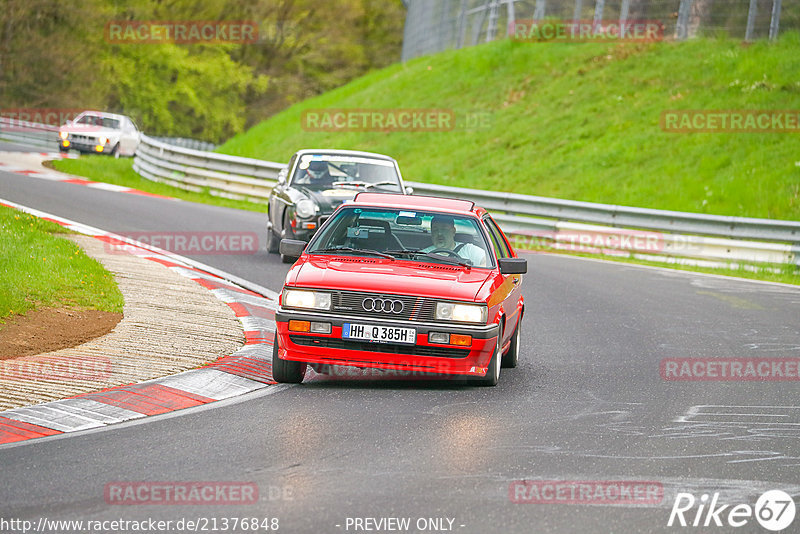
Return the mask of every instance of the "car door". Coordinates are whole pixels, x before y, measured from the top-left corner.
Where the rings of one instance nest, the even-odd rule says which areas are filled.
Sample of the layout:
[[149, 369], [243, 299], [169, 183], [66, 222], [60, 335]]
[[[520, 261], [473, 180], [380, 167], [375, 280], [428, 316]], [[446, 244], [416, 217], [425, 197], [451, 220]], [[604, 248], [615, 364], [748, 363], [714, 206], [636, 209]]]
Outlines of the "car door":
[[297, 154], [294, 154], [290, 160], [289, 164], [279, 172], [278, 181], [271, 192], [269, 199], [269, 219], [272, 224], [273, 230], [277, 236], [282, 235], [283, 227], [283, 214], [288, 202], [291, 200], [286, 193], [291, 172], [297, 159]]
[[[520, 319], [519, 311], [521, 274], [501, 275], [502, 281], [497, 288], [493, 300], [502, 301], [502, 308], [506, 315], [506, 324], [503, 334], [503, 344], [510, 340], [516, 329]], [[515, 256], [507, 240], [497, 224], [490, 216], [486, 215], [483, 220], [488, 233], [497, 258], [509, 258]]]

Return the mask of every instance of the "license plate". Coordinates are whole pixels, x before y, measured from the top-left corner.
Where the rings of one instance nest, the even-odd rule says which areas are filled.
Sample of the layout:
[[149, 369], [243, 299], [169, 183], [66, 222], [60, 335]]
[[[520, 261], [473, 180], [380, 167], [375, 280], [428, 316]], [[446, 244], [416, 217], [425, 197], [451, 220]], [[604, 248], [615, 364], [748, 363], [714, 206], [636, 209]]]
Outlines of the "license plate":
[[381, 343], [415, 344], [416, 340], [416, 331], [412, 328], [407, 328], [362, 324], [344, 323], [342, 330], [342, 339], [353, 339]]

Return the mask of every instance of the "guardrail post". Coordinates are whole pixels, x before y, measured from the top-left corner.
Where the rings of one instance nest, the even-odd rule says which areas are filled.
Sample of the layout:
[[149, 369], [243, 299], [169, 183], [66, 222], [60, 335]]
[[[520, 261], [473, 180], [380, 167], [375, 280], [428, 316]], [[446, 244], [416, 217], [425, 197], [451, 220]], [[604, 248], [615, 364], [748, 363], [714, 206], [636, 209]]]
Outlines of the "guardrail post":
[[751, 41], [753, 32], [754, 24], [757, 13], [757, 0], [750, 0], [748, 13], [746, 30], [745, 37], [745, 41]]
[[620, 11], [620, 26], [622, 27], [628, 19], [629, 12], [629, 8], [630, 0], [622, 0]]
[[770, 24], [769, 35], [769, 39], [772, 41], [776, 40], [778, 36], [780, 18], [781, 10], [781, 0], [773, 0], [773, 5]]
[[512, 25], [515, 20], [515, 4], [516, 0], [506, 0], [507, 10], [507, 33], [508, 37], [513, 35]]
[[582, 0], [575, 0], [575, 6], [574, 10], [573, 21], [577, 23], [580, 19], [582, 15]]
[[675, 36], [675, 40], [682, 41], [688, 38], [688, 20], [693, 0], [681, 0], [678, 13], [678, 18], [676, 23]]
[[546, 5], [546, 0], [536, 0], [534, 12], [533, 19], [538, 21], [543, 19], [545, 17]]

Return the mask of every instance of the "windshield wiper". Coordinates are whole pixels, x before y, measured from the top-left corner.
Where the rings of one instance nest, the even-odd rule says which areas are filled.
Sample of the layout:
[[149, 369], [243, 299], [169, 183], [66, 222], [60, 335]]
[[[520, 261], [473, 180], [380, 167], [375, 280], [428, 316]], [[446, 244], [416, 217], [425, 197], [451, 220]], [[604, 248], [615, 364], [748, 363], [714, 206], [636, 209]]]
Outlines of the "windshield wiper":
[[337, 181], [332, 183], [332, 187], [353, 187], [357, 188], [362, 187], [367, 188], [369, 184], [367, 182], [359, 181]]
[[342, 246], [337, 247], [333, 247], [309, 251], [309, 253], [339, 252], [362, 253], [366, 253], [383, 257], [388, 259], [395, 260], [395, 257], [389, 254], [370, 249], [365, 249]]
[[424, 252], [420, 249], [403, 249], [401, 250], [387, 250], [386, 254], [393, 254], [399, 256], [407, 255], [413, 257], [420, 256], [424, 256], [431, 259], [439, 260], [443, 260], [447, 263], [464, 267], [471, 270], [472, 265], [469, 261], [431, 252]]
[[373, 183], [368, 183], [365, 187], [368, 189], [374, 187], [384, 185], [398, 185], [397, 182], [391, 181], [383, 181], [379, 182]]

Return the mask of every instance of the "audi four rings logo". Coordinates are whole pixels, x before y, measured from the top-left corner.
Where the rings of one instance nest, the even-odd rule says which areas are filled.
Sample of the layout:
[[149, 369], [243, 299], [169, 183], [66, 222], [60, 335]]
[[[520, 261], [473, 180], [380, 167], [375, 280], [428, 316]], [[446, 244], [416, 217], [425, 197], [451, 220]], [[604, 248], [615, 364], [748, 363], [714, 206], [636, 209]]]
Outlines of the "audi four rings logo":
[[376, 298], [365, 298], [362, 302], [362, 306], [365, 311], [374, 312], [392, 313], [397, 314], [402, 313], [404, 306], [403, 302], [399, 300]]

